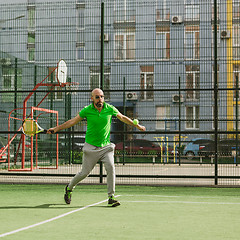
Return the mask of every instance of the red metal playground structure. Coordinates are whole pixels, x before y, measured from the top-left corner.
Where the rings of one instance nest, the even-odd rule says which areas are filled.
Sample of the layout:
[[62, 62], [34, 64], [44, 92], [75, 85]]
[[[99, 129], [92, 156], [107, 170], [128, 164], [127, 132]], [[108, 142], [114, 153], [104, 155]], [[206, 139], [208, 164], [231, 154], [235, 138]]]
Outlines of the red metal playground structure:
[[[14, 109], [9, 113], [8, 122], [8, 130], [9, 132], [8, 137], [8, 141], [5, 147], [0, 151], [0, 158], [8, 149], [8, 159], [7, 157], [8, 165], [8, 171], [32, 171], [35, 169], [58, 169], [58, 134], [54, 135], [55, 140], [56, 144], [56, 152], [55, 163], [49, 167], [39, 167], [38, 162], [38, 134], [30, 137], [31, 141], [30, 147], [31, 151], [30, 158], [30, 163], [26, 168], [26, 163], [25, 159], [26, 155], [26, 137], [22, 130], [22, 122], [27, 118], [33, 118], [34, 116], [36, 122], [42, 114], [51, 114], [51, 118], [54, 118], [56, 126], [58, 123], [58, 111], [42, 108], [39, 107], [55, 87], [63, 87], [72, 85], [73, 83], [66, 82], [67, 76], [67, 66], [64, 60], [60, 60], [57, 65], [41, 82], [36, 85], [28, 95], [23, 102], [23, 107], [21, 108]], [[36, 106], [27, 107], [27, 103], [28, 101], [40, 86], [50, 87], [50, 89]], [[11, 137], [10, 131], [11, 127], [10, 124], [12, 119], [14, 119], [21, 122], [21, 127], [18, 128], [17, 132]], [[11, 157], [10, 146], [16, 137], [20, 134], [21, 131], [21, 135], [16, 152], [13, 157]], [[43, 83], [53, 73], [55, 73], [57, 81], [54, 83]], [[18, 166], [16, 166], [18, 155], [21, 148], [21, 164]], [[21, 118], [17, 118], [15, 112], [18, 111], [22, 111]], [[1, 162], [6, 162], [6, 159], [0, 159]], [[34, 136], [35, 138], [35, 144], [34, 141]], [[26, 113], [28, 109], [28, 114]]]

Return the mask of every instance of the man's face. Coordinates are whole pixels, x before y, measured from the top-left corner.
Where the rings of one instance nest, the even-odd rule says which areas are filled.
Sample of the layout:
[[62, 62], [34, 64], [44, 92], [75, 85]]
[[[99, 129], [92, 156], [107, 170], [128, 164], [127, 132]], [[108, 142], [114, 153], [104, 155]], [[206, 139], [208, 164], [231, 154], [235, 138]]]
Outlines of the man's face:
[[101, 108], [103, 107], [104, 99], [104, 95], [102, 91], [97, 91], [92, 94], [92, 99], [94, 104], [97, 108]]

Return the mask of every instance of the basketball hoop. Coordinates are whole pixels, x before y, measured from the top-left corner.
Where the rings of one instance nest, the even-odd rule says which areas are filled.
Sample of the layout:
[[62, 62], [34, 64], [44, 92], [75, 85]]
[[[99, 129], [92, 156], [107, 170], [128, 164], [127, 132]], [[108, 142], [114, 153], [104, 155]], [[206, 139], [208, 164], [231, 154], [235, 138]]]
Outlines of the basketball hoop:
[[68, 91], [67, 94], [67, 95], [71, 94], [72, 95], [76, 95], [77, 94], [76, 90], [78, 90], [79, 85], [80, 84], [76, 82], [70, 83], [67, 82], [66, 85], [66, 90]]
[[58, 63], [57, 66], [56, 77], [58, 82], [60, 86], [64, 86], [66, 82], [67, 78], [67, 66], [65, 61], [61, 59]]

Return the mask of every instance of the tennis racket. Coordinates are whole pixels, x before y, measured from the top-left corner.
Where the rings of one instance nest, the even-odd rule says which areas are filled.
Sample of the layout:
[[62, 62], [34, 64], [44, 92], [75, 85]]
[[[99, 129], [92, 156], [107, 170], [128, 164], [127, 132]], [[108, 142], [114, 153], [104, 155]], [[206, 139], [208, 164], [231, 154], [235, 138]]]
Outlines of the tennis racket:
[[[47, 130], [42, 128], [38, 124], [34, 119], [30, 118], [26, 118], [23, 122], [22, 127], [22, 131], [26, 136], [31, 137], [35, 135], [35, 134], [42, 133], [47, 133]], [[52, 130], [51, 133], [54, 133]]]

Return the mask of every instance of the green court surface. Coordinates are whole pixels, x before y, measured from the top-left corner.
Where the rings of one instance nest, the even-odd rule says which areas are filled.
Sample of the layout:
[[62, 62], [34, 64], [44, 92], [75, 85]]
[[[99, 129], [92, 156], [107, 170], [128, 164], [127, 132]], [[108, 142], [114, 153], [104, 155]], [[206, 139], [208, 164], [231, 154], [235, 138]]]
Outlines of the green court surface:
[[74, 191], [71, 205], [66, 205], [63, 199], [64, 185], [6, 185], [0, 184], [0, 238], [8, 240], [67, 240], [86, 240], [110, 240], [141, 239], [182, 240], [215, 239], [219, 240], [224, 239], [240, 239], [240, 199], [239, 195], [240, 189], [236, 188], [214, 188], [192, 187], [159, 187], [137, 186], [117, 186], [117, 193], [121, 206], [115, 208], [107, 207], [105, 185], [79, 185]]

